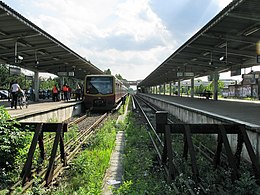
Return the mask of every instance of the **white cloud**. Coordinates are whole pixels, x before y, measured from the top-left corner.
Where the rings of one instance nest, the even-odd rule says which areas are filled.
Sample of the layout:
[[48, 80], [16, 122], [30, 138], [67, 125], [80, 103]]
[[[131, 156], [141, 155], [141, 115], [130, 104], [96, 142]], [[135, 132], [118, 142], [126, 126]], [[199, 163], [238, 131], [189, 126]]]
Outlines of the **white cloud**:
[[59, 1], [45, 0], [34, 1], [34, 5], [41, 11], [38, 16], [33, 15], [29, 16], [31, 20], [66, 45], [71, 48], [82, 56], [88, 59], [99, 68], [103, 70], [110, 68], [113, 74], [120, 74], [125, 78], [129, 80], [141, 79], [145, 77], [159, 65], [170, 53], [176, 46], [176, 42], [172, 37], [171, 33], [167, 29], [163, 22], [152, 10], [149, 4], [149, 0], [129, 0], [125, 1], [115, 0], [106, 1], [98, 0], [76, 0], [78, 1], [65, 0]]
[[232, 0], [216, 0], [216, 4], [218, 5], [219, 9], [222, 9], [228, 5]]
[[[113, 74], [120, 74], [125, 78], [129, 80], [143, 79], [148, 75], [166, 59], [177, 47], [177, 43], [185, 41], [194, 33], [194, 23], [198, 22], [202, 18], [190, 17], [196, 21], [184, 18], [194, 10], [190, 9], [192, 0], [181, 0], [174, 2], [170, 0], [159, 2], [155, 0], [55, 0], [19, 0], [18, 3], [11, 0], [5, 0], [10, 2], [10, 6], [60, 41], [83, 57], [85, 57], [100, 69], [103, 70], [110, 68]], [[232, 0], [211, 0], [209, 4], [216, 3], [220, 10]], [[152, 5], [160, 5], [157, 10]], [[212, 10], [210, 9], [203, 14], [206, 15]], [[178, 9], [172, 9], [178, 5]], [[175, 23], [172, 23], [173, 19]]]

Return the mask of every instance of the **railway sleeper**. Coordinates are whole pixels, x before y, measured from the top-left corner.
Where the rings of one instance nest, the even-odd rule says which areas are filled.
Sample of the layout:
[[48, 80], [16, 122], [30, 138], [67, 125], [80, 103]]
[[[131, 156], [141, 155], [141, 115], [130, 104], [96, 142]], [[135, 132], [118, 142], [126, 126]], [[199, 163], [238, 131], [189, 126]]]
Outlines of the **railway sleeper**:
[[60, 152], [61, 162], [63, 163], [63, 167], [67, 165], [67, 161], [66, 156], [64, 149], [64, 141], [63, 143], [64, 132], [67, 132], [68, 128], [68, 124], [66, 123], [53, 123], [31, 122], [21, 122], [21, 124], [16, 126], [22, 130], [28, 130], [32, 132], [34, 132], [34, 134], [30, 147], [28, 154], [28, 156], [21, 173], [20, 176], [22, 179], [22, 186], [24, 186], [26, 182], [30, 180], [32, 173], [31, 169], [32, 167], [32, 163], [34, 154], [38, 143], [40, 151], [40, 157], [41, 161], [43, 161], [45, 157], [43, 138], [43, 133], [46, 132], [56, 132], [55, 138], [54, 141], [51, 152], [51, 157], [49, 158], [49, 162], [45, 177], [46, 186], [47, 185], [52, 181], [53, 177], [54, 166], [56, 154], [57, 154], [58, 145], [60, 145]]
[[[238, 171], [240, 163], [243, 144], [245, 144], [245, 148], [249, 155], [256, 180], [257, 184], [260, 185], [260, 167], [258, 164], [257, 159], [252, 146], [248, 137], [245, 126], [240, 124], [167, 124], [167, 112], [163, 111], [157, 111], [156, 114], [156, 132], [164, 134], [164, 146], [162, 154], [162, 158], [163, 164], [167, 163], [168, 167], [168, 181], [174, 179], [177, 174], [176, 170], [177, 170], [173, 163], [174, 159], [172, 145], [171, 147], [172, 139], [171, 134], [183, 134], [184, 136], [183, 156], [187, 161], [188, 157], [188, 152], [190, 159], [192, 168], [193, 178], [196, 183], [199, 183], [200, 180], [198, 168], [196, 160], [196, 156], [195, 147], [192, 141], [192, 135], [195, 134], [213, 134], [218, 136], [217, 143], [217, 148], [213, 158], [213, 165], [216, 169], [220, 164], [221, 154], [223, 146], [226, 152], [227, 159], [232, 172], [231, 177], [232, 181], [239, 179], [239, 173]], [[238, 139], [237, 144], [237, 148], [235, 154], [232, 152], [229, 141], [227, 135], [230, 134], [237, 134]]]

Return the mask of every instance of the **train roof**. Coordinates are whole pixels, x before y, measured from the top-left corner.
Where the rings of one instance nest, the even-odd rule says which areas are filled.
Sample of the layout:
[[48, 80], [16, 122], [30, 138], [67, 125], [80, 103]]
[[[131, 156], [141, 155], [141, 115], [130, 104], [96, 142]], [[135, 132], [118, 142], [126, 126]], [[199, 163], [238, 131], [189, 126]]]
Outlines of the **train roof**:
[[86, 79], [88, 77], [111, 77], [115, 78], [115, 80], [125, 86], [123, 82], [113, 75], [107, 75], [103, 74], [101, 75], [86, 75]]
[[116, 77], [112, 75], [99, 74], [101, 75], [86, 75], [86, 77]]

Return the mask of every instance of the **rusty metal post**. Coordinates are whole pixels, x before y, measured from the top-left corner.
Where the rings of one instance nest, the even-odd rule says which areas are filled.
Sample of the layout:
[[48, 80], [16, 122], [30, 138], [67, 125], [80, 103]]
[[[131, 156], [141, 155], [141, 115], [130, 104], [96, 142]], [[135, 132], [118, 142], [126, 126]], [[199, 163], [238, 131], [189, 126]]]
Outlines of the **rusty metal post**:
[[188, 146], [186, 134], [184, 132], [183, 139], [184, 146], [183, 153], [183, 159], [184, 157], [186, 161], [188, 158]]
[[241, 133], [240, 131], [237, 135], [237, 147], [234, 157], [235, 155], [236, 163], [237, 168], [239, 168], [240, 164], [241, 154], [243, 146], [243, 141], [244, 143], [243, 137]]
[[244, 126], [240, 126], [240, 130], [242, 134], [244, 142], [245, 142], [245, 145], [247, 150], [252, 163], [252, 167], [255, 175], [256, 180], [258, 185], [260, 185], [260, 166], [257, 161], [257, 158], [255, 154], [252, 146], [250, 142], [249, 138], [247, 134]]
[[36, 148], [38, 139], [41, 133], [43, 124], [42, 123], [38, 123], [40, 124], [37, 124], [33, 139], [32, 140], [32, 141], [29, 151], [27, 159], [22, 171], [20, 175], [22, 178], [22, 185], [24, 185], [24, 184], [31, 175], [31, 169], [33, 156]]
[[228, 159], [229, 164], [232, 170], [232, 174], [231, 176], [233, 181], [238, 179], [239, 177], [236, 165], [236, 161], [231, 149], [227, 136], [226, 131], [223, 125], [219, 125], [219, 128], [222, 138], [225, 149]]
[[167, 124], [168, 116], [168, 112], [166, 111], [157, 111], [156, 114], [156, 132], [159, 133], [165, 133], [165, 125]]
[[188, 148], [191, 160], [192, 166], [193, 177], [196, 183], [197, 181], [198, 183], [199, 177], [199, 173], [196, 160], [195, 154], [195, 150], [193, 145], [192, 138], [191, 130], [189, 125], [185, 125], [184, 128], [185, 126], [185, 135]]
[[40, 155], [42, 162], [44, 160], [45, 156], [44, 147], [43, 136], [43, 132], [41, 132], [38, 138], [39, 147], [40, 151]]
[[64, 134], [63, 131], [60, 137], [60, 147], [61, 159], [63, 163], [63, 166], [66, 166], [67, 164], [67, 159], [65, 153], [64, 147], [64, 143], [63, 136], [64, 138]]
[[173, 158], [172, 143], [171, 134], [171, 130], [169, 125], [166, 125], [165, 136], [165, 144], [167, 149], [165, 150], [167, 150], [168, 164], [169, 175], [168, 176], [168, 182], [171, 182], [177, 175], [175, 171], [175, 168], [173, 164]]
[[217, 147], [213, 160], [213, 165], [215, 169], [216, 169], [219, 164], [220, 164], [220, 158], [222, 149], [222, 145], [223, 143], [222, 138], [220, 134], [218, 134], [217, 143], [218, 141]]
[[63, 124], [58, 124], [58, 128], [57, 129], [55, 138], [54, 143], [52, 149], [51, 155], [45, 177], [46, 182], [46, 186], [50, 183], [53, 177], [54, 165], [55, 158], [57, 151], [58, 146], [62, 132], [63, 126]]

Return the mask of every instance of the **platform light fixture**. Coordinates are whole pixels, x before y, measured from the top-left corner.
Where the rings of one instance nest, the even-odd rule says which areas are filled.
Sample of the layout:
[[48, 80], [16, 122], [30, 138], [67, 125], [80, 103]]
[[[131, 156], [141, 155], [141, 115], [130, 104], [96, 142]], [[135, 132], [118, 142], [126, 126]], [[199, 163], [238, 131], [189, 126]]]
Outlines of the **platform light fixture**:
[[14, 63], [22, 63], [20, 62], [24, 59], [23, 56], [19, 55], [18, 54], [18, 41], [16, 41], [15, 44], [14, 52], [14, 56], [15, 60], [14, 58]]
[[228, 49], [228, 44], [226, 41], [225, 46], [225, 55], [220, 57], [219, 60], [226, 63], [227, 65], [227, 61]]
[[39, 63], [38, 59], [37, 52], [40, 52], [36, 50], [35, 51], [35, 67], [38, 67]]
[[213, 56], [212, 52], [210, 52], [210, 60], [209, 65], [213, 65], [213, 58], [212, 60]]
[[227, 58], [225, 56], [221, 56], [219, 59], [221, 61], [223, 61]]
[[23, 56], [19, 55], [17, 57], [18, 60], [22, 61], [24, 59]]

